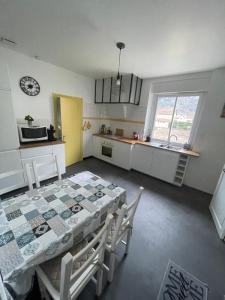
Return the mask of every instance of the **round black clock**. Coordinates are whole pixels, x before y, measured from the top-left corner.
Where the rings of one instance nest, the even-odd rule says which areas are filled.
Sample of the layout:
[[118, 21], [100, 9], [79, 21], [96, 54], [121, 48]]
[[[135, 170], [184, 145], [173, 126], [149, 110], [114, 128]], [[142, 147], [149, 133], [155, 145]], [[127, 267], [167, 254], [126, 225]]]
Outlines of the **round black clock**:
[[35, 96], [39, 94], [40, 90], [40, 86], [38, 82], [33, 78], [28, 76], [25, 76], [20, 79], [20, 86], [23, 92], [30, 96]]

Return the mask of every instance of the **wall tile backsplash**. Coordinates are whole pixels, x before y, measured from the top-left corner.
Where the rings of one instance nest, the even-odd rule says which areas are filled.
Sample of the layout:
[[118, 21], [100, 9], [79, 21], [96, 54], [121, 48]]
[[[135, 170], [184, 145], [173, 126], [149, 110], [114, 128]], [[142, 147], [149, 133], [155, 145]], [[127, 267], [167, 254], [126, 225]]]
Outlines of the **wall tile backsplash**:
[[[32, 124], [32, 125], [37, 126], [45, 126], [49, 128], [49, 127], [51, 123], [52, 122], [48, 119], [34, 119], [33, 123]], [[18, 125], [22, 125], [23, 123], [23, 125], [27, 124], [27, 121], [23, 120], [25, 119], [17, 118], [16, 121]]]

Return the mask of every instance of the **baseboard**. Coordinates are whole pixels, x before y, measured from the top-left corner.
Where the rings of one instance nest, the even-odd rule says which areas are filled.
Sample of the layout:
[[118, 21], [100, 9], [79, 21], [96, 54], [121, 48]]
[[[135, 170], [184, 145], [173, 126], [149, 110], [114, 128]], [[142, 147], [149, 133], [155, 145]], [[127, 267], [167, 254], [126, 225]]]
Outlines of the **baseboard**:
[[214, 208], [210, 205], [209, 208], [210, 211], [214, 222], [216, 228], [219, 235], [220, 239], [223, 239], [222, 232], [223, 231], [218, 219], [215, 212]]
[[95, 157], [91, 155], [89, 156], [83, 157], [83, 160], [89, 159]]

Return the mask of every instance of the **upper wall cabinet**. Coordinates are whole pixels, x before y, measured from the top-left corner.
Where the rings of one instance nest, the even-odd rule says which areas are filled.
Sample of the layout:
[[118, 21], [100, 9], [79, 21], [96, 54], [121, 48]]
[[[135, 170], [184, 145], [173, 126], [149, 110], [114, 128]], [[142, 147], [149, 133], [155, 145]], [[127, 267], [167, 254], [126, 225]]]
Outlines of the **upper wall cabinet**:
[[104, 79], [99, 79], [95, 80], [95, 103], [130, 103], [135, 105], [139, 105], [141, 93], [142, 84], [142, 80], [133, 74], [126, 75], [121, 75], [121, 82], [120, 86], [116, 85], [116, 78], [111, 77]]

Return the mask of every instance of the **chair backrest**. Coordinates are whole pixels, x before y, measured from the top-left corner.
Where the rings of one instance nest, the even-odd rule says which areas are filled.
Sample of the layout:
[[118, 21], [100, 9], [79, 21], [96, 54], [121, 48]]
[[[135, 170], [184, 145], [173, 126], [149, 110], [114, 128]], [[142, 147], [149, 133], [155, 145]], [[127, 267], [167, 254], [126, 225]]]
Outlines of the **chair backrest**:
[[2, 280], [2, 278], [0, 275], [0, 300], [7, 300], [8, 298], [6, 294], [5, 288]]
[[118, 212], [118, 215], [116, 219], [115, 230], [113, 231], [113, 235], [111, 239], [111, 246], [114, 250], [119, 239], [127, 228], [127, 226], [133, 227], [133, 221], [135, 213], [141, 197], [142, 193], [144, 189], [143, 187], [140, 187], [136, 196], [134, 200], [128, 205], [124, 204]]
[[[3, 179], [9, 178], [16, 175], [23, 174], [25, 172], [24, 169], [15, 169], [17, 170], [13, 170], [5, 172], [0, 174], [0, 180]], [[7, 187], [0, 189], [0, 196], [11, 191], [19, 188], [22, 187], [22, 184], [14, 184], [12, 185], [7, 185]], [[32, 184], [29, 183], [29, 180], [28, 182], [29, 190], [32, 190], [33, 188]], [[30, 171], [26, 166], [26, 169], [27, 177], [29, 177]]]
[[[105, 248], [107, 239], [113, 218], [113, 217], [110, 213], [106, 219], [105, 225], [102, 228], [94, 238], [79, 252], [73, 257], [69, 252], [62, 258], [61, 267], [60, 292], [60, 300], [74, 299], [78, 296], [82, 289], [93, 276], [94, 274], [88, 271], [90, 266], [102, 267], [103, 265]], [[81, 283], [78, 291], [76, 287], [76, 282], [81, 275], [85, 273], [87, 271], [84, 278], [86, 282]]]
[[[38, 188], [40, 187], [40, 183], [41, 181], [49, 178], [50, 177], [55, 177], [57, 176], [60, 181], [61, 177], [61, 174], [58, 161], [57, 155], [55, 155], [51, 157], [50, 158], [48, 161], [41, 163], [37, 163], [34, 159], [32, 162], [33, 170], [35, 178], [36, 187]], [[45, 166], [54, 166], [54, 169], [53, 173], [49, 174], [44, 174], [40, 175], [40, 169]]]

